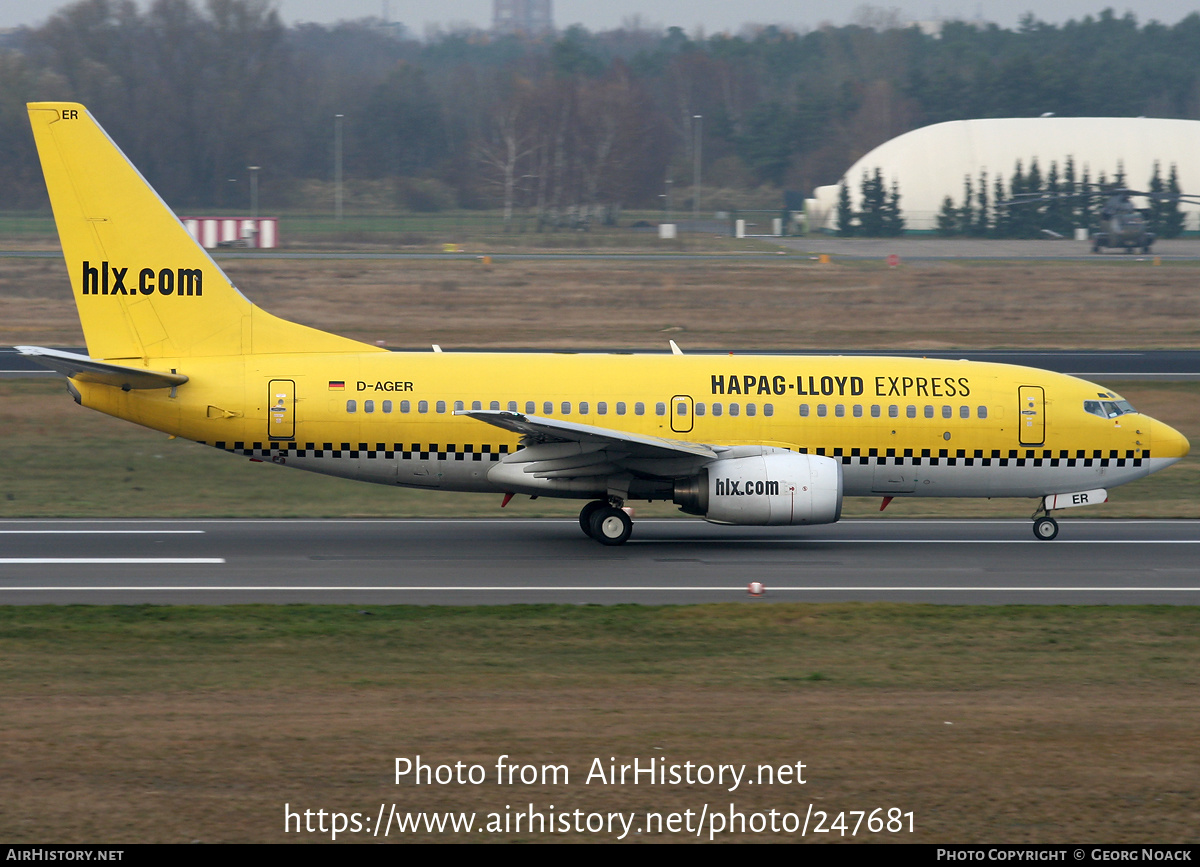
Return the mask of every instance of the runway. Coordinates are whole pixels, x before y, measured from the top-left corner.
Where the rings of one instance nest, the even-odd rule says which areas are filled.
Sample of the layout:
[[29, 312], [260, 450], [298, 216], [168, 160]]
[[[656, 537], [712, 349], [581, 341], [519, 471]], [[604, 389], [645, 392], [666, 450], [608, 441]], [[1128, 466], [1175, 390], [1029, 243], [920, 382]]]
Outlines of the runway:
[[[632, 603], [893, 601], [961, 604], [1200, 604], [1200, 521], [1110, 521], [1060, 516], [1061, 533], [1054, 542], [1038, 542], [1025, 520], [855, 520], [827, 526], [786, 528], [731, 528], [687, 520], [640, 520], [628, 545], [607, 549], [584, 537], [575, 520], [402, 520], [0, 521], [0, 604], [174, 604], [287, 603], [390, 604]], [[745, 587], [753, 580], [765, 584], [766, 596], [750, 598]]]

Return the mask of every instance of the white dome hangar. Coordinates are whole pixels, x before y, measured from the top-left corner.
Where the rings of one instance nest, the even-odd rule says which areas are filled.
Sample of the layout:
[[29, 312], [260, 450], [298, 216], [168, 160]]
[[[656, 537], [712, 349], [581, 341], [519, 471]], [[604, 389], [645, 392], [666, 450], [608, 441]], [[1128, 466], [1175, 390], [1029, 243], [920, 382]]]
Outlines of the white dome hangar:
[[[948, 194], [957, 208], [962, 206], [965, 175], [970, 177], [976, 192], [981, 171], [988, 173], [988, 201], [993, 202], [996, 175], [1002, 175], [1007, 192], [1018, 160], [1026, 173], [1035, 156], [1044, 181], [1052, 162], [1057, 163], [1060, 179], [1068, 156], [1073, 158], [1077, 183], [1087, 168], [1092, 183], [1103, 173], [1111, 182], [1121, 165], [1127, 185], [1134, 189], [1146, 189], [1157, 160], [1164, 185], [1174, 163], [1181, 192], [1200, 193], [1200, 121], [1152, 118], [1094, 118], [1046, 117], [981, 119], [943, 122], [905, 133], [873, 149], [850, 167], [838, 184], [818, 187], [807, 203], [810, 229], [836, 231], [839, 184], [846, 183], [855, 209], [859, 208], [862, 175], [880, 169], [886, 186], [897, 181], [906, 231], [933, 231], [936, 227], [936, 218]], [[1200, 205], [1183, 203], [1186, 231], [1199, 229]]]

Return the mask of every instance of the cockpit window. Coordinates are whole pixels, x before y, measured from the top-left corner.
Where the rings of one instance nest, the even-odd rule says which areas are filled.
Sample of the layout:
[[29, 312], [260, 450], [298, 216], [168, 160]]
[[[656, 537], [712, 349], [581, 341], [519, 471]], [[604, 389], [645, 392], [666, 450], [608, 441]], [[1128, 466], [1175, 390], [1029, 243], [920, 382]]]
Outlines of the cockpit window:
[[1104, 418], [1113, 419], [1125, 414], [1137, 412], [1127, 400], [1085, 400], [1083, 406], [1085, 412]]

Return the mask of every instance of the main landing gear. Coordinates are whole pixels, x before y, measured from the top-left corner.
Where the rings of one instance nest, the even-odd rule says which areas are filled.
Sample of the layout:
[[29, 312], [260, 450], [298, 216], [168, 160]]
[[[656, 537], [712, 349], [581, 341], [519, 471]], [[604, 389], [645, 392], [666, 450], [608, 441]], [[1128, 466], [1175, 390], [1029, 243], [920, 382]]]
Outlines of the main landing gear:
[[1043, 541], [1049, 541], [1055, 539], [1059, 531], [1059, 527], [1055, 519], [1051, 518], [1045, 507], [1045, 501], [1043, 498], [1034, 514], [1033, 532], [1036, 539]]
[[584, 506], [579, 515], [580, 526], [584, 533], [593, 539], [607, 546], [618, 546], [624, 544], [631, 535], [633, 523], [628, 513], [613, 503], [606, 501], [593, 501]]

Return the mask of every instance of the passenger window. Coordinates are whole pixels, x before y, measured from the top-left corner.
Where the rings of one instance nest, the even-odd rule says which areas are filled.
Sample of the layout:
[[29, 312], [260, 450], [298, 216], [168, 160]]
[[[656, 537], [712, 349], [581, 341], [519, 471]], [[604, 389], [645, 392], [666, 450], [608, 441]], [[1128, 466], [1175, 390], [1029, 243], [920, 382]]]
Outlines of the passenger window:
[[740, 409], [740, 405], [736, 403], [732, 403], [729, 407], [729, 414], [731, 417], [735, 417], [739, 415]]
[[429, 408], [428, 401], [424, 400], [418, 401], [418, 413], [427, 413]]
[[383, 413], [388, 414], [392, 413], [393, 409], [393, 402], [390, 400], [384, 400], [382, 404], [382, 409]]
[[750, 417], [754, 417], [756, 415], [757, 409], [755, 404], [751, 403], [746, 405], [746, 415]]
[[978, 418], [982, 419], [986, 419], [988, 414], [987, 406], [980, 406], [977, 408]]
[[952, 418], [952, 407], [948, 405], [942, 405], [942, 417], [946, 419]]
[[888, 412], [888, 416], [891, 418], [897, 418], [899, 415], [899, 407], [896, 405], [889, 405]]
[[437, 413], [441, 414], [446, 412], [446, 403], [443, 399], [436, 402], [436, 409]]
[[561, 411], [563, 415], [569, 415], [571, 412], [571, 402], [567, 401], [561, 402]]
[[400, 403], [400, 409], [401, 413], [410, 413], [411, 409], [411, 404], [409, 400], [402, 400]]
[[581, 401], [579, 404], [579, 413], [582, 415], [587, 415], [589, 412], [589, 403], [585, 401]]
[[518, 406], [517, 401], [513, 400], [508, 402], [508, 410], [512, 412], [518, 412]]
[[684, 401], [677, 402], [676, 411], [677, 415], [682, 416], [687, 416], [687, 403]]
[[634, 413], [639, 416], [644, 415], [645, 411], [645, 406], [643, 402], [636, 402], [634, 406]]
[[817, 416], [824, 418], [827, 414], [827, 408], [825, 404], [819, 404], [816, 408]]
[[695, 406], [695, 414], [698, 416], [705, 416], [705, 403], [697, 403]]
[[458, 400], [454, 402], [454, 411], [460, 411], [464, 410], [464, 404], [462, 400]]
[[924, 414], [925, 418], [930, 419], [934, 418], [934, 407], [931, 405], [926, 405], [924, 408]]
[[616, 405], [616, 410], [617, 414], [622, 416], [626, 414], [626, 406], [625, 402], [619, 401]]
[[528, 414], [536, 414], [536, 403], [533, 401], [527, 401], [525, 404], [525, 412]]
[[809, 405], [805, 404], [801, 404], [799, 408], [799, 415], [802, 417], [808, 417], [810, 413]]
[[712, 414], [714, 417], [718, 417], [722, 415], [722, 403], [714, 403], [712, 406]]
[[835, 416], [840, 418], [845, 416], [845, 406], [840, 404], [835, 406], [834, 411]]
[[545, 401], [543, 404], [543, 414], [548, 416], [553, 414], [554, 408], [553, 403], [549, 401]]
[[500, 410], [500, 405], [499, 401], [494, 400], [490, 402], [489, 406], [491, 410]]
[[871, 410], [871, 418], [879, 418], [881, 415], [881, 407], [878, 405], [872, 405]]
[[364, 413], [373, 413], [375, 408], [373, 400], [364, 400]]
[[346, 411], [349, 413], [355, 413], [357, 408], [355, 400], [351, 399], [346, 401]]
[[481, 410], [482, 408], [481, 401], [477, 400], [472, 402], [472, 410]]
[[960, 406], [960, 418], [965, 419], [970, 419], [970, 410], [968, 406]]
[[916, 418], [917, 414], [915, 405], [908, 405], [906, 409], [906, 413], [907, 417], [911, 419]]
[[768, 403], [764, 405], [763, 412], [764, 410], [764, 416], [771, 417], [773, 416], [774, 412], [773, 404]]
[[597, 414], [602, 415], [606, 415], [608, 410], [608, 406], [606, 402], [601, 401], [597, 403]]
[[863, 415], [863, 409], [862, 405], [854, 405], [853, 410], [853, 417], [857, 418], [861, 418]]

